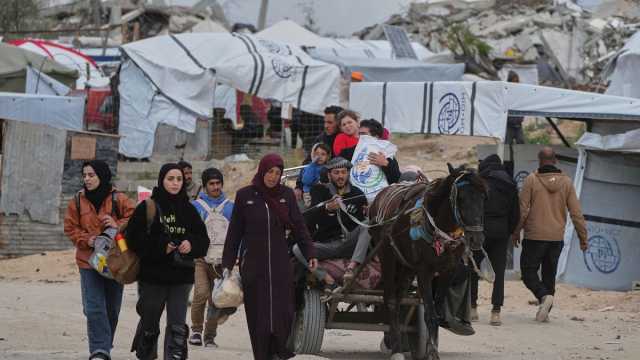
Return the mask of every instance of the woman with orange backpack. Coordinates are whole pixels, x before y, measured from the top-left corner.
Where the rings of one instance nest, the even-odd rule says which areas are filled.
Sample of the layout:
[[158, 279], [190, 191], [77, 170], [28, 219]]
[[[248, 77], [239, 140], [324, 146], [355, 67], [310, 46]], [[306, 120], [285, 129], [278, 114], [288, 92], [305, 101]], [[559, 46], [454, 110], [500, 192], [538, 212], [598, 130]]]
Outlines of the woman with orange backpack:
[[80, 274], [83, 311], [87, 319], [87, 329], [90, 355], [89, 360], [109, 360], [122, 300], [123, 286], [115, 281], [104, 276], [92, 268], [89, 261], [94, 251], [96, 240], [103, 232], [109, 228], [113, 231], [128, 221], [133, 212], [135, 204], [125, 195], [117, 191], [111, 184], [112, 174], [108, 166], [104, 161], [94, 160], [83, 163], [82, 172], [84, 187], [69, 203], [64, 220], [64, 231], [74, 244], [76, 248], [76, 262], [79, 268]]

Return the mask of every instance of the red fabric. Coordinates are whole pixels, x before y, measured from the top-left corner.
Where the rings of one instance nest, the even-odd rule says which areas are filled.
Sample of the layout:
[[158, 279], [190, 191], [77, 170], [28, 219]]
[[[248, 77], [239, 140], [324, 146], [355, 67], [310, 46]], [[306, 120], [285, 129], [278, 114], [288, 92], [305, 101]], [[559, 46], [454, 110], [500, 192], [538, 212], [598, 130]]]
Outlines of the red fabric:
[[[372, 290], [377, 288], [381, 281], [381, 263], [376, 259], [372, 259], [362, 270], [356, 279], [355, 278], [356, 283], [360, 288]], [[330, 260], [324, 260], [319, 263], [319, 267], [327, 271], [327, 273], [339, 283], [343, 283], [343, 276], [350, 262], [350, 259], [332, 259]]]
[[389, 130], [387, 128], [383, 128], [383, 133], [381, 139], [384, 140], [389, 140], [391, 135]]
[[333, 146], [333, 152], [334, 156], [339, 156], [339, 155], [343, 149], [354, 147], [358, 144], [358, 138], [354, 136], [350, 136], [343, 133], [341, 133], [336, 136]]
[[264, 176], [271, 168], [278, 167], [282, 172], [284, 168], [283, 159], [278, 154], [272, 153], [264, 156], [261, 160], [259, 164], [258, 170], [253, 179], [252, 184], [262, 196], [268, 205], [269, 209], [275, 212], [278, 218], [287, 228], [292, 229], [293, 226], [289, 217], [289, 210], [285, 203], [281, 203], [280, 200], [285, 189], [283, 185], [279, 183], [274, 188], [268, 188], [264, 183]]

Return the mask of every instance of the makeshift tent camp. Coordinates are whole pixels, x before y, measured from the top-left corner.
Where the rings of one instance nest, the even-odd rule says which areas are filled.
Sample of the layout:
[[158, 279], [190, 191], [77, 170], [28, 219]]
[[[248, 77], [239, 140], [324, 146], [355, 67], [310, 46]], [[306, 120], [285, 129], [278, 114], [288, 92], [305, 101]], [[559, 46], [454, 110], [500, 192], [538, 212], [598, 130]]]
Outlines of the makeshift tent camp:
[[[382, 59], [393, 59], [390, 42], [382, 40], [368, 41], [356, 39], [335, 39], [322, 37], [310, 31], [290, 20], [283, 20], [255, 34], [259, 38], [290, 44], [296, 46], [308, 48], [315, 48], [325, 53], [331, 53], [337, 57], [361, 58]], [[423, 61], [435, 55], [418, 42], [412, 42], [412, 46], [419, 60]]]
[[5, 92], [11, 92], [24, 93], [26, 88], [27, 70], [29, 66], [43, 73], [48, 75], [70, 87], [74, 86], [78, 76], [78, 72], [44, 56], [39, 55], [12, 45], [0, 43], [0, 91]]
[[321, 114], [325, 107], [339, 102], [338, 93], [339, 69], [335, 66], [314, 60], [301, 50], [291, 46], [243, 34], [199, 33], [155, 37], [123, 46], [122, 51], [125, 58], [120, 71], [119, 95], [120, 99], [120, 134], [124, 136], [120, 144], [120, 153], [130, 157], [148, 157], [152, 153], [154, 133], [159, 123], [169, 124], [187, 132], [195, 132], [196, 118], [211, 118], [214, 105], [214, 94], [216, 83], [221, 83], [254, 96], [279, 100], [284, 103], [292, 104], [297, 108], [308, 112]]
[[624, 133], [605, 136], [586, 132], [577, 143], [579, 156], [574, 183], [587, 224], [589, 247], [585, 252], [580, 251], [577, 237], [574, 233], [572, 224], [568, 224], [565, 234], [565, 246], [559, 265], [559, 276], [567, 282], [596, 289], [626, 291], [631, 289], [634, 281], [640, 281], [640, 267], [637, 262], [640, 257], [640, 247], [637, 242], [640, 237], [640, 213], [637, 208], [640, 201], [640, 129]]
[[635, 121], [640, 121], [640, 100], [629, 98], [540, 86], [501, 82], [479, 81], [475, 82], [426, 82], [352, 83], [350, 91], [350, 107], [361, 113], [363, 117], [370, 117], [381, 120], [389, 130], [404, 133], [425, 133], [486, 136], [504, 139], [507, 115], [555, 117], [569, 119], [605, 119], [637, 125]]
[[[109, 85], [109, 79], [105, 77], [97, 66], [94, 60], [79, 51], [51, 41], [30, 39], [24, 40], [14, 40], [10, 42], [11, 44], [32, 52], [48, 57], [68, 67], [78, 71], [79, 77], [76, 83], [76, 88], [83, 90], [88, 83], [96, 87]], [[89, 75], [86, 74], [89, 70]]]
[[640, 77], [638, 71], [640, 68], [640, 32], [638, 32], [629, 39], [625, 45], [610, 61], [607, 65], [605, 73], [611, 82], [610, 83], [606, 93], [612, 95], [624, 96], [640, 98]]

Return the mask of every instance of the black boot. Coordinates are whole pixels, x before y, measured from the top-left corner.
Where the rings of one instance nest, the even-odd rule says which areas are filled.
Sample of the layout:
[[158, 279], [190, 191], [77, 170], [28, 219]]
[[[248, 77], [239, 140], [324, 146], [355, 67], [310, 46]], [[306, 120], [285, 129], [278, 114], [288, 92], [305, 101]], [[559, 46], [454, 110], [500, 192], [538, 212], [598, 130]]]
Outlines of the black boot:
[[180, 325], [172, 325], [168, 327], [168, 332], [169, 330], [171, 334], [171, 338], [168, 344], [168, 359], [175, 360], [186, 360], [188, 356], [188, 347], [187, 345], [189, 333], [189, 327], [185, 324]]
[[136, 353], [136, 357], [141, 360], [152, 360], [157, 358], [157, 343], [159, 335], [159, 332], [143, 331], [141, 334], [137, 335], [134, 341], [134, 348]]

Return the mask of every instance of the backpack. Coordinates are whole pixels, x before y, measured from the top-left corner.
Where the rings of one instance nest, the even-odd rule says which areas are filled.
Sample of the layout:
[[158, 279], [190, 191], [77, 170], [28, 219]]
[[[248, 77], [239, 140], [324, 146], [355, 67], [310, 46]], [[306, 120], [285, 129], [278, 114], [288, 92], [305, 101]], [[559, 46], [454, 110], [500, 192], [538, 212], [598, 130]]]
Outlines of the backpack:
[[[124, 285], [136, 282], [140, 267], [140, 261], [137, 255], [127, 247], [125, 238], [120, 239], [121, 234], [123, 234], [128, 224], [124, 224], [119, 230], [120, 232], [116, 238], [116, 244], [108, 251], [107, 258], [107, 266], [114, 280]], [[144, 200], [146, 204], [146, 225], [147, 235], [150, 234], [151, 227], [157, 211], [157, 205], [153, 199], [148, 198]], [[124, 244], [120, 244], [121, 240]]]
[[213, 209], [202, 199], [195, 200], [202, 206], [207, 213], [207, 219], [204, 221], [210, 241], [208, 250], [206, 255], [204, 258], [205, 262], [212, 264], [219, 262], [222, 256], [221, 249], [225, 242], [229, 222], [225, 216], [224, 218], [223, 211], [224, 207], [229, 200], [225, 199], [223, 202]]

